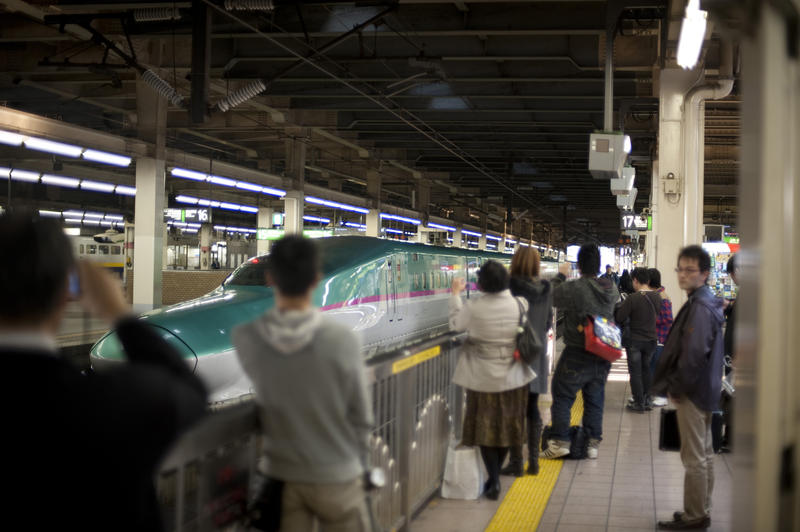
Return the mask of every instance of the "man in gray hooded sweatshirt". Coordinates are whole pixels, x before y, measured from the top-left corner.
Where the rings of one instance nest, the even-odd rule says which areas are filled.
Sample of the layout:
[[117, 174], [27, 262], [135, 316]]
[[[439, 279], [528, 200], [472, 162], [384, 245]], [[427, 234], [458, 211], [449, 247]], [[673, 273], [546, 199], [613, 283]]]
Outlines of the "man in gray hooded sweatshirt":
[[372, 407], [369, 398], [359, 337], [350, 329], [328, 318], [312, 305], [312, 293], [320, 277], [320, 263], [318, 251], [313, 241], [297, 236], [288, 236], [274, 244], [268, 259], [267, 283], [274, 288], [275, 306], [256, 320], [234, 330], [233, 339], [242, 367], [253, 383], [264, 430], [267, 476], [284, 481], [281, 522], [281, 531], [313, 531], [315, 522], [321, 523], [326, 531], [367, 531], [371, 529], [368, 505], [362, 480], [367, 461], [369, 435], [373, 425]]

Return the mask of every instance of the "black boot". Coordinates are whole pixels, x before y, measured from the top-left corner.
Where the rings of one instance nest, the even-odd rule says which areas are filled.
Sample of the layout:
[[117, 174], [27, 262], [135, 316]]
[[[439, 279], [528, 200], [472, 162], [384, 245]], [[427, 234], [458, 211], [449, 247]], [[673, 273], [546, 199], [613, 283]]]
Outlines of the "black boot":
[[531, 429], [528, 434], [528, 454], [529, 458], [526, 473], [532, 475], [538, 475], [539, 471], [539, 460], [540, 444], [542, 429], [542, 423], [531, 424]]
[[499, 480], [499, 474], [501, 459], [504, 458], [504, 452], [501, 457], [501, 448], [484, 446], [480, 446], [481, 454], [489, 477], [484, 486], [484, 495], [491, 500], [498, 500], [501, 488]]
[[500, 470], [500, 474], [517, 477], [523, 476], [523, 465], [522, 446], [512, 446], [510, 449], [510, 456], [508, 465]]

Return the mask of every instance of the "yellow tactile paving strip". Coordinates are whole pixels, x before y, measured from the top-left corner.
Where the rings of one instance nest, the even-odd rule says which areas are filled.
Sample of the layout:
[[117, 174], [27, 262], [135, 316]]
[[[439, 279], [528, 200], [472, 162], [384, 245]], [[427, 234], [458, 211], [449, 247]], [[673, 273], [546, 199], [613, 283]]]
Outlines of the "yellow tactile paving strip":
[[[536, 476], [526, 475], [515, 480], [503, 500], [492, 520], [486, 529], [487, 532], [524, 531], [530, 532], [536, 530], [558, 479], [563, 463], [562, 459], [551, 460], [541, 458], [540, 463], [540, 473]], [[582, 394], [578, 393], [571, 411], [571, 425], [579, 425], [583, 414], [583, 405]]]

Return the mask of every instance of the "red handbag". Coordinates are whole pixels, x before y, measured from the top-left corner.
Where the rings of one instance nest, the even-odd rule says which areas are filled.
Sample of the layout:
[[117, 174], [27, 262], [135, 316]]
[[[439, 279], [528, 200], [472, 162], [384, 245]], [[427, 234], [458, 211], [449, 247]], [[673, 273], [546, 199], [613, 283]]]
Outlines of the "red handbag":
[[585, 350], [602, 358], [610, 362], [618, 360], [622, 355], [621, 332], [615, 323], [601, 316], [588, 316], [587, 321], [583, 328], [585, 337]]

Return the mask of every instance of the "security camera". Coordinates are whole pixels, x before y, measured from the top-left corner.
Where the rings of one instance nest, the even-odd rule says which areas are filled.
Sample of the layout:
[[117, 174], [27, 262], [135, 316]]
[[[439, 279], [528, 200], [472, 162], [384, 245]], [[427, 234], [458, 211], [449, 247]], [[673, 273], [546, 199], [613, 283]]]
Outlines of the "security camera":
[[652, 213], [651, 209], [648, 207], [642, 208], [641, 215], [646, 217], [647, 216], [651, 215]]
[[124, 242], [125, 238], [124, 233], [115, 231], [114, 229], [108, 229], [106, 232], [94, 235], [93, 239], [99, 243], [119, 243]]

